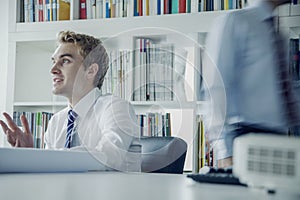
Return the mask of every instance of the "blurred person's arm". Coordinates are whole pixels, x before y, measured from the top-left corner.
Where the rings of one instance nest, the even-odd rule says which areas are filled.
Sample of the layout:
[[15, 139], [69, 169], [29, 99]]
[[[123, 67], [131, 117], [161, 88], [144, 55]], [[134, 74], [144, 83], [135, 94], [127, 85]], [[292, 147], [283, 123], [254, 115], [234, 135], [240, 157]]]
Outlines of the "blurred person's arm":
[[236, 67], [236, 60], [238, 56], [239, 48], [239, 44], [236, 40], [236, 34], [234, 27], [236, 25], [234, 21], [236, 19], [231, 15], [224, 15], [216, 20], [208, 36], [206, 43], [206, 54], [204, 58], [204, 68], [203, 66], [204, 80], [207, 85], [212, 104], [211, 111], [209, 131], [209, 139], [215, 143], [214, 148], [216, 151], [217, 160], [220, 160], [219, 165], [223, 167], [227, 167], [233, 165], [229, 158], [232, 156], [232, 146], [226, 146], [225, 138], [227, 131], [230, 131], [226, 125], [226, 123], [228, 117], [237, 115], [236, 101], [236, 97], [234, 92], [236, 87], [236, 77], [238, 74]]

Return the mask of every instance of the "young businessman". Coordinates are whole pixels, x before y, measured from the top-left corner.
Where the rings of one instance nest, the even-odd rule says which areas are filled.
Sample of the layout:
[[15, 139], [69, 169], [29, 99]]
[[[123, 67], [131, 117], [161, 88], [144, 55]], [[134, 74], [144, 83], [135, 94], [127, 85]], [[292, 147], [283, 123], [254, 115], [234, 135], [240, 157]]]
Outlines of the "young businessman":
[[[140, 159], [139, 155], [128, 152], [131, 144], [139, 137], [135, 114], [131, 105], [126, 101], [111, 95], [100, 96], [100, 90], [109, 65], [109, 59], [107, 53], [100, 40], [88, 35], [80, 34], [68, 31], [63, 31], [58, 34], [58, 46], [52, 57], [53, 64], [51, 70], [53, 85], [53, 93], [67, 98], [69, 103], [68, 107], [55, 114], [50, 120], [45, 137], [46, 149], [68, 148], [83, 149], [93, 152], [98, 152], [97, 157], [104, 164], [110, 168], [127, 171], [140, 171]], [[4, 113], [7, 123], [0, 121], [3, 130], [7, 137], [8, 142], [15, 147], [33, 147], [33, 139], [26, 119], [24, 115], [20, 116], [24, 131], [19, 129], [8, 114]]]
[[[216, 141], [214, 149], [217, 153], [218, 163], [219, 167], [227, 167], [232, 165], [232, 147], [234, 138], [243, 134], [251, 132], [274, 132], [287, 134], [288, 127], [299, 124], [299, 105], [290, 85], [285, 57], [287, 52], [279, 36], [274, 29], [273, 20], [273, 10], [278, 6], [291, 1], [288, 0], [256, 0], [253, 4], [247, 8], [231, 12], [223, 16], [218, 19], [209, 35], [207, 42], [207, 56], [205, 60], [206, 66], [204, 66], [204, 78], [207, 81], [214, 106], [215, 113], [209, 135]], [[291, 98], [287, 99], [288, 93]], [[293, 104], [292, 108], [289, 103]]]

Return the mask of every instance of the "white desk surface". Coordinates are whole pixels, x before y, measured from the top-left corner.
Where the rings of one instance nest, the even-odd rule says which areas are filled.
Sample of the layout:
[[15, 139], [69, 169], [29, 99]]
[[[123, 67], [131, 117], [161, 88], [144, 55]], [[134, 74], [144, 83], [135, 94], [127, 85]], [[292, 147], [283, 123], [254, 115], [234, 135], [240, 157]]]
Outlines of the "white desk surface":
[[52, 173], [38, 174], [0, 174], [0, 199], [3, 200], [17, 199], [30, 200], [38, 199], [43, 200], [64, 200], [68, 199], [73, 200], [91, 200], [95, 199], [100, 200], [161, 200], [159, 199], [168, 200], [213, 200], [215, 199], [230, 200], [240, 199], [245, 200], [279, 200], [300, 199], [299, 194], [295, 195], [287, 195], [282, 193], [268, 194], [263, 190], [247, 188], [247, 187], [198, 183], [189, 178], [184, 175], [162, 174], [138, 173], [106, 172], [91, 172], [87, 173], [60, 173], [56, 174]]

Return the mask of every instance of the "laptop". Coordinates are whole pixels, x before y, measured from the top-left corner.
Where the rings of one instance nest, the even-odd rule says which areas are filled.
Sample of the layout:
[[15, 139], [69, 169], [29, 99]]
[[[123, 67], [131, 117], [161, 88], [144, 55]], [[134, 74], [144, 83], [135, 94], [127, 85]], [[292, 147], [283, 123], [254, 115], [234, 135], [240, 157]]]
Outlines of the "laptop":
[[92, 156], [88, 151], [55, 150], [51, 150], [28, 148], [0, 148], [0, 173], [46, 173], [69, 172], [77, 172], [98, 171], [102, 171], [106, 170], [106, 166]]

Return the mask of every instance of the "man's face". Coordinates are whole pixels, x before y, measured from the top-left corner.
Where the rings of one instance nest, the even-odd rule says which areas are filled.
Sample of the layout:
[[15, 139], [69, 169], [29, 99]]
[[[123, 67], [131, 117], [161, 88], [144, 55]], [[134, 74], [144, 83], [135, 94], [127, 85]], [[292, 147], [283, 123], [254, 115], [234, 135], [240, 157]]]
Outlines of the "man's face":
[[52, 57], [53, 64], [50, 73], [51, 71], [53, 83], [53, 88], [52, 92], [57, 95], [61, 95], [71, 99], [73, 94], [73, 88], [75, 81], [77, 78], [77, 72], [80, 71], [84, 71], [83, 69], [84, 67], [82, 63], [84, 58], [80, 55], [78, 47], [77, 48], [75, 44], [69, 43], [63, 43], [65, 44], [60, 44], [56, 50], [55, 51]]

